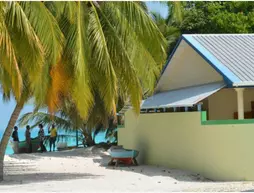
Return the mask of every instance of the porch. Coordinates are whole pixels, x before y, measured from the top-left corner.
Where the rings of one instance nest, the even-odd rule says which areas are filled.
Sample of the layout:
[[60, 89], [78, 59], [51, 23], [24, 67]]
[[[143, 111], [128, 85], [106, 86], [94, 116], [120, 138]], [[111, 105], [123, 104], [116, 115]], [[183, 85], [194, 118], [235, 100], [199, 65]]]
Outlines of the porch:
[[203, 110], [207, 111], [207, 119], [210, 120], [221, 120], [242, 119], [253, 119], [254, 117], [254, 88], [224, 88], [210, 96], [202, 101], [203, 105]]
[[156, 94], [143, 102], [141, 109], [141, 113], [145, 113], [182, 112], [206, 111], [206, 120], [235, 120], [254, 119], [254, 88], [250, 87], [242, 88], [225, 88], [222, 83], [212, 83], [209, 84], [185, 88]]

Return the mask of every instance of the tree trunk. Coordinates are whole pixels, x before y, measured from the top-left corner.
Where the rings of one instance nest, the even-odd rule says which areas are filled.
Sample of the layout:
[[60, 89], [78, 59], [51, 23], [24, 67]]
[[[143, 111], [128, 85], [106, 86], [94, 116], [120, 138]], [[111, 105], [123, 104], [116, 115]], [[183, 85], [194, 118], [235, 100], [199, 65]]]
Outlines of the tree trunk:
[[85, 141], [84, 146], [88, 146], [89, 147], [95, 145], [95, 143], [91, 133], [89, 133], [84, 130], [83, 129], [83, 134], [85, 138]]
[[93, 145], [97, 144], [95, 142], [95, 137], [93, 137], [92, 140], [92, 145]]
[[95, 145], [95, 143], [93, 139], [91, 134], [87, 134], [86, 137], [86, 142], [89, 147]]
[[89, 131], [86, 127], [86, 124], [84, 124], [82, 128], [82, 134], [84, 135], [85, 139], [85, 141], [84, 146], [88, 146], [89, 147], [95, 145], [95, 142], [92, 136], [92, 133], [90, 129]]
[[7, 128], [6, 128], [1, 140], [0, 147], [0, 181], [4, 180], [3, 179], [3, 167], [5, 151], [9, 141], [10, 135], [11, 137], [12, 130], [18, 118], [23, 107], [23, 104], [17, 103], [12, 114], [8, 123]]

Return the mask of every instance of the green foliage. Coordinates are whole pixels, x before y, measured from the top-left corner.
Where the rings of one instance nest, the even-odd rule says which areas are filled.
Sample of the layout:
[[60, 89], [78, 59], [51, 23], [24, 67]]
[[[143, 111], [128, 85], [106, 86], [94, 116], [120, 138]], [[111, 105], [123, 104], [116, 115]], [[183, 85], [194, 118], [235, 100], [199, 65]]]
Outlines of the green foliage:
[[77, 113], [74, 116], [74, 112], [69, 109], [69, 111], [64, 112], [63, 110], [54, 115], [40, 111], [34, 112], [29, 112], [21, 116], [19, 120], [18, 119], [19, 125], [19, 126], [23, 127], [28, 124], [32, 122], [34, 123], [31, 127], [31, 129], [38, 127], [39, 124], [43, 124], [45, 128], [50, 128], [53, 122], [58, 130], [59, 131], [63, 131], [67, 134], [63, 135], [59, 135], [60, 139], [67, 139], [68, 137], [72, 137], [73, 139], [73, 135], [67, 135], [72, 133], [77, 130], [82, 134], [82, 139], [87, 138], [94, 139], [97, 134], [102, 131], [106, 131], [106, 139], [110, 139], [115, 136], [114, 135], [116, 131], [116, 126], [113, 122], [113, 119], [109, 120], [109, 124], [105, 127], [101, 122], [97, 122], [94, 127], [89, 127], [86, 122], [79, 118]]
[[115, 114], [117, 102], [121, 99], [123, 101], [130, 99], [135, 111], [139, 113], [140, 104], [144, 90], [152, 93], [158, 76], [165, 60], [165, 39], [148, 14], [145, 4], [141, 2], [89, 2], [4, 2], [0, 3], [0, 26], [1, 30], [0, 49], [0, 58], [2, 62], [0, 66], [0, 83], [6, 98], [14, 94], [17, 100], [22, 96], [25, 103], [32, 96], [36, 106], [46, 105], [52, 114], [60, 110], [64, 100], [69, 100], [75, 104], [79, 116], [86, 121], [96, 105], [95, 98], [99, 97], [103, 102], [100, 106], [106, 114]]
[[184, 6], [184, 17], [183, 21], [180, 26], [182, 33], [252, 33], [254, 25], [253, 24], [254, 2], [247, 2], [241, 1], [233, 2], [187, 2]]
[[[106, 2], [102, 3], [90, 2], [81, 2], [76, 5], [78, 11], [77, 20], [72, 23], [68, 18], [62, 19], [59, 22], [67, 40], [64, 55], [69, 57], [65, 60], [69, 70], [70, 77], [75, 77], [72, 85], [75, 86], [69, 89], [73, 91], [72, 98], [75, 103], [80, 114], [84, 118], [90, 117], [91, 111], [96, 106], [95, 99], [97, 96], [104, 102], [101, 106], [106, 113], [111, 113], [115, 111], [115, 106], [120, 97], [123, 100], [130, 98], [135, 109], [138, 113], [142, 92], [142, 88], [147, 88], [152, 92], [154, 87], [156, 78], [165, 59], [165, 51], [164, 53], [165, 42], [162, 35], [146, 12], [142, 3], [130, 2]], [[71, 57], [71, 61], [67, 60]]]
[[168, 16], [166, 20], [167, 24], [169, 25], [176, 24], [174, 25], [179, 25], [183, 20], [183, 3], [180, 1], [169, 1], [167, 2], [168, 8]]
[[201, 33], [206, 32], [202, 30], [206, 28], [207, 22], [208, 22], [206, 17], [202, 11], [194, 8], [186, 11], [185, 12], [185, 16], [183, 21], [180, 25], [179, 27], [181, 31], [182, 34], [195, 33]]
[[181, 34], [205, 34], [228, 33], [254, 33], [254, 2], [240, 1], [229, 1], [225, 2], [221, 1], [198, 1], [176, 2], [170, 1], [172, 2], [163, 2], [164, 5], [168, 6], [168, 17], [165, 19], [161, 17], [158, 13], [152, 13], [152, 16], [158, 27], [168, 42], [168, 54], [172, 51], [176, 44], [177, 40]]
[[[55, 119], [60, 123], [66, 125], [68, 120], [74, 129], [81, 128], [85, 135], [90, 131], [88, 126], [79, 127], [85, 123], [98, 123], [97, 120], [104, 120], [110, 116], [115, 116], [117, 104], [119, 100], [125, 101], [129, 98], [137, 114], [139, 113], [143, 91], [153, 92], [156, 81], [166, 57], [165, 51], [166, 41], [156, 25], [148, 14], [145, 4], [141, 2], [99, 2], [95, 1], [61, 2], [28, 2], [0, 2], [0, 84], [5, 99], [9, 99], [14, 94], [17, 103], [0, 143], [0, 162], [3, 163], [4, 155], [5, 150], [13, 127], [24, 104], [31, 98], [35, 103], [36, 109], [47, 106], [51, 115], [62, 110], [63, 116]], [[51, 121], [50, 115], [38, 114], [39, 120], [43, 119], [45, 123]], [[0, 170], [0, 180], [3, 180], [3, 164]], [[65, 101], [69, 101], [71, 107], [65, 108]], [[101, 111], [99, 115], [93, 116], [97, 111]], [[34, 114], [27, 115], [33, 120]], [[99, 99], [103, 103], [98, 103]]]
[[170, 16], [168, 19], [164, 19], [161, 15], [155, 12], [152, 12], [152, 17], [160, 30], [162, 34], [163, 34], [167, 41], [168, 47], [168, 52], [170, 52], [173, 48], [175, 44], [176, 43], [178, 38], [179, 38], [181, 33], [180, 32], [179, 28], [168, 24], [168, 23]]

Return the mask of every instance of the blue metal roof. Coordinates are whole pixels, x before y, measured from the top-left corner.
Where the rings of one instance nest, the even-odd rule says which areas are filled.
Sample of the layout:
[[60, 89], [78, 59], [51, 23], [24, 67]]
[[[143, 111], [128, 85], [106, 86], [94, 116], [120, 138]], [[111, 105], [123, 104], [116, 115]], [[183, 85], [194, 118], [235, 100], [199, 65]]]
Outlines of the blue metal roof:
[[194, 49], [216, 70], [230, 83], [234, 86], [254, 86], [254, 34], [199, 34], [195, 35], [183, 35], [182, 38], [184, 40]]

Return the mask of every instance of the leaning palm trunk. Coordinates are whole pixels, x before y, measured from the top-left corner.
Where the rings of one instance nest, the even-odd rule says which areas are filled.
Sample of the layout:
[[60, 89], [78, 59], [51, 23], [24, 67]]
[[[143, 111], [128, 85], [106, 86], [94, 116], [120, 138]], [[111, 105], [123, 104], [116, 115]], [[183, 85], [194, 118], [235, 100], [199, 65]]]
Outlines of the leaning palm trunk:
[[4, 157], [6, 148], [8, 144], [9, 140], [10, 137], [12, 132], [12, 128], [13, 128], [16, 122], [23, 107], [23, 104], [17, 103], [11, 116], [6, 129], [5, 130], [4, 134], [1, 140], [0, 147], [0, 181], [4, 180], [3, 179], [3, 171], [4, 165], [3, 167], [4, 161]]
[[84, 145], [90, 147], [96, 144], [95, 143], [95, 142], [92, 136], [92, 134], [87, 133], [82, 135], [86, 136], [85, 137], [85, 141]]
[[86, 124], [84, 124], [84, 126], [81, 131], [82, 131], [82, 133], [84, 136], [85, 137], [84, 146], [88, 146], [89, 147], [95, 145], [95, 141], [92, 135], [92, 134], [91, 130], [87, 130], [86, 128]]

